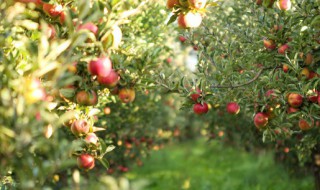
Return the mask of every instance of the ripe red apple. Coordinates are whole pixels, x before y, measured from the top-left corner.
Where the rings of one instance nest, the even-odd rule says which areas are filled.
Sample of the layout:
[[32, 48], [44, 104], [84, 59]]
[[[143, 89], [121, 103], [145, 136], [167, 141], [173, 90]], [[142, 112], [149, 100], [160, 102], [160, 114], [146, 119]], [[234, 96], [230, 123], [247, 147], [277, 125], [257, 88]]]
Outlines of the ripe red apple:
[[88, 93], [88, 97], [87, 102], [86, 104], [90, 106], [96, 105], [98, 102], [98, 97], [97, 93], [93, 90], [90, 90]]
[[283, 70], [286, 74], [288, 72], [289, 68], [290, 67], [286, 64], [283, 64]]
[[198, 51], [199, 49], [200, 48], [196, 45], [194, 45], [193, 48], [194, 51]]
[[93, 75], [101, 76], [102, 77], [106, 77], [111, 73], [112, 69], [112, 63], [110, 59], [111, 58], [106, 57], [102, 57], [93, 60], [89, 62], [88, 67], [88, 71]]
[[303, 98], [300, 94], [294, 93], [290, 93], [288, 96], [288, 102], [291, 107], [297, 108], [301, 106], [303, 102]]
[[62, 13], [63, 9], [64, 8], [60, 5], [56, 5], [45, 3], [43, 3], [43, 11], [48, 15], [52, 17], [56, 17], [60, 15]]
[[202, 21], [202, 17], [200, 13], [187, 12], [189, 13], [185, 14], [181, 13], [178, 17], [178, 25], [180, 28], [184, 28], [184, 29], [188, 28], [192, 28], [199, 27]]
[[275, 99], [276, 97], [275, 92], [274, 94], [274, 90], [270, 89], [272, 90], [268, 90], [265, 94], [266, 97], [268, 98]]
[[129, 103], [134, 101], [135, 97], [135, 90], [131, 88], [123, 88], [119, 90], [119, 94], [118, 95], [120, 99], [123, 103]]
[[76, 95], [76, 102], [80, 105], [87, 105], [88, 96], [89, 96], [87, 92], [83, 90], [81, 91], [79, 91]]
[[304, 131], [307, 130], [311, 129], [313, 126], [314, 125], [310, 125], [306, 120], [302, 119], [300, 119], [299, 122], [299, 128]]
[[276, 47], [276, 45], [274, 41], [273, 40], [269, 40], [265, 39], [263, 41], [265, 48], [272, 50], [274, 50]]
[[199, 115], [204, 114], [208, 112], [208, 104], [204, 102], [203, 104], [199, 103], [194, 104], [193, 109], [194, 113]]
[[66, 13], [62, 11], [59, 17], [60, 24], [64, 24], [65, 22], [66, 17]]
[[78, 167], [83, 169], [88, 170], [93, 169], [95, 165], [95, 161], [94, 157], [88, 154], [84, 154], [80, 155], [77, 159], [77, 161]]
[[237, 114], [240, 112], [240, 107], [237, 102], [229, 102], [226, 107], [227, 112], [230, 114], [236, 115]]
[[118, 169], [122, 172], [128, 172], [129, 170], [129, 168], [124, 166], [119, 166]]
[[291, 6], [291, 1], [289, 0], [279, 0], [277, 3], [278, 8], [281, 10], [285, 11], [290, 10]]
[[179, 5], [179, 0], [167, 0], [167, 4], [166, 5], [168, 9], [172, 9], [175, 5]]
[[194, 102], [197, 102], [198, 98], [201, 96], [202, 91], [201, 90], [197, 88], [195, 92], [196, 93], [191, 94], [190, 97]]
[[287, 112], [289, 114], [294, 113], [299, 111], [299, 109], [297, 108], [292, 107], [288, 107]]
[[82, 136], [87, 134], [88, 132], [89, 134], [90, 127], [86, 121], [84, 120], [77, 120], [73, 122], [71, 126], [71, 131], [74, 135], [78, 136]]
[[281, 25], [274, 25], [273, 30], [274, 31], [278, 31], [283, 29], [283, 26]]
[[309, 75], [308, 79], [310, 80], [314, 78], [315, 77], [319, 77], [319, 76], [316, 72], [312, 71], [309, 71]]
[[120, 78], [118, 73], [112, 69], [110, 73], [110, 74], [105, 77], [100, 76], [99, 75], [97, 79], [100, 84], [103, 85], [104, 85], [110, 88], [116, 86]]
[[310, 102], [317, 103], [318, 97], [320, 93], [319, 91], [318, 93], [318, 91], [314, 89], [315, 90], [312, 90], [308, 91], [308, 92], [307, 96], [308, 94], [308, 99]]
[[318, 105], [320, 105], [320, 95], [318, 95]]
[[98, 27], [94, 24], [90, 22], [87, 23], [79, 25], [77, 29], [78, 31], [81, 30], [87, 30], [91, 31], [94, 35], [97, 35], [98, 33]]
[[179, 36], [179, 39], [182, 43], [186, 41], [187, 39], [183, 36]]
[[256, 0], [256, 4], [258, 5], [262, 5], [263, 0]]
[[266, 114], [261, 112], [257, 113], [254, 117], [254, 122], [255, 126], [259, 129], [263, 128], [267, 125], [268, 121], [268, 118]]
[[279, 54], [283, 54], [283, 56], [286, 52], [286, 50], [287, 52], [289, 48], [288, 44], [285, 44], [283, 45], [278, 48], [278, 52]]
[[207, 2], [207, 0], [188, 0], [189, 6], [193, 8], [198, 9], [204, 8]]
[[98, 138], [95, 133], [88, 133], [85, 138], [86, 143], [91, 144], [97, 145], [98, 141]]

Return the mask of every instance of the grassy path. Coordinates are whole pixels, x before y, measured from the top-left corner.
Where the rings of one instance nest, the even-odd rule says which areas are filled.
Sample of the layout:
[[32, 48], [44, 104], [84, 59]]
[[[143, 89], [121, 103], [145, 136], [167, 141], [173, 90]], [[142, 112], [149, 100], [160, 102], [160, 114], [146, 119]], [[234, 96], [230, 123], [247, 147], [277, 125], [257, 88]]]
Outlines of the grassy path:
[[233, 149], [220, 146], [217, 142], [208, 143], [201, 141], [189, 142], [178, 145], [174, 145], [153, 153], [151, 158], [144, 160], [144, 167], [134, 168], [133, 171], [127, 174], [128, 179], [146, 179], [151, 183], [145, 190], [178, 190], [182, 189], [199, 190], [313, 190], [313, 180], [311, 176], [302, 179], [290, 178], [281, 166], [274, 164], [271, 153], [264, 153], [257, 156]]

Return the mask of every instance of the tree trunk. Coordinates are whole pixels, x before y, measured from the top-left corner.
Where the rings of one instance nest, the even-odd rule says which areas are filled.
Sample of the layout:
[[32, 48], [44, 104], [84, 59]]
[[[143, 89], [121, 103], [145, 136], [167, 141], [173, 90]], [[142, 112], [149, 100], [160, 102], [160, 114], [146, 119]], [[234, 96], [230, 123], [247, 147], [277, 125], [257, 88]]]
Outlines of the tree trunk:
[[315, 183], [315, 188], [316, 190], [320, 190], [320, 168], [318, 166], [314, 165], [313, 166], [314, 177]]

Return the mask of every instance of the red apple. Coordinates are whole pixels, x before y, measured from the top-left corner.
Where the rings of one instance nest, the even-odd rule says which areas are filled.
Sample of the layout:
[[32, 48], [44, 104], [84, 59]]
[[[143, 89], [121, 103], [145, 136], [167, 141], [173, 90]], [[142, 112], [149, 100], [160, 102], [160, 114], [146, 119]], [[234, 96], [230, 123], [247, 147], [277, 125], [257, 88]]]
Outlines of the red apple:
[[288, 107], [287, 112], [289, 114], [294, 113], [299, 111], [299, 109], [297, 108], [292, 107]]
[[263, 41], [265, 48], [272, 50], [274, 50], [276, 47], [276, 45], [274, 41], [273, 40], [269, 40], [265, 39]]
[[299, 122], [299, 128], [304, 131], [307, 130], [311, 129], [313, 126], [314, 125], [310, 125], [306, 120], [302, 119], [300, 119]]
[[120, 99], [123, 103], [129, 103], [134, 101], [135, 97], [135, 90], [131, 88], [123, 88], [119, 90], [119, 94], [118, 95]]
[[256, 0], [256, 4], [258, 5], [262, 5], [263, 0]]
[[200, 48], [196, 45], [194, 45], [193, 48], [194, 51], [198, 51], [199, 49]]
[[283, 29], [283, 26], [281, 25], [274, 25], [273, 29], [274, 31], [278, 31]]
[[204, 8], [207, 2], [207, 0], [188, 0], [189, 6], [193, 8], [198, 9]]
[[82, 136], [87, 134], [88, 132], [89, 134], [90, 127], [86, 121], [84, 120], [77, 120], [73, 122], [71, 126], [71, 131], [74, 135], [78, 136]]
[[88, 133], [85, 138], [86, 143], [91, 144], [97, 145], [98, 141], [98, 138], [95, 133]]
[[98, 97], [97, 93], [93, 90], [90, 90], [88, 93], [88, 97], [87, 102], [86, 104], [90, 106], [96, 105], [98, 102]]
[[320, 105], [320, 95], [318, 95], [318, 105]]
[[112, 69], [112, 63], [110, 59], [111, 58], [105, 57], [101, 57], [103, 58], [98, 58], [93, 60], [89, 62], [88, 66], [88, 70], [92, 75], [96, 75], [102, 77], [106, 77], [111, 73]]
[[99, 75], [97, 79], [100, 84], [103, 85], [104, 85], [110, 88], [116, 86], [120, 78], [118, 73], [112, 69], [110, 73], [110, 74], [105, 77], [100, 76]]
[[196, 93], [194, 93], [190, 95], [191, 99], [195, 102], [197, 102], [198, 99], [201, 95], [202, 91], [201, 90], [197, 88], [195, 92]]
[[179, 0], [167, 0], [167, 4], [166, 5], [168, 9], [172, 9], [175, 5], [179, 5]]
[[319, 77], [319, 76], [316, 72], [312, 71], [309, 71], [309, 75], [308, 79], [310, 80], [314, 78], [315, 77]]
[[94, 35], [97, 35], [98, 33], [98, 27], [94, 24], [90, 22], [87, 23], [79, 25], [77, 29], [79, 30], [77, 31], [82, 30], [87, 30], [91, 31]]
[[185, 14], [181, 13], [178, 17], [178, 25], [180, 28], [184, 28], [184, 29], [188, 28], [192, 28], [199, 27], [202, 21], [202, 17], [200, 13], [187, 12], [189, 13]]
[[318, 97], [320, 92], [318, 92], [318, 91], [314, 89], [315, 90], [312, 90], [308, 91], [308, 99], [310, 102], [317, 103]]
[[78, 167], [83, 169], [88, 170], [93, 169], [95, 165], [95, 161], [94, 157], [88, 154], [84, 154], [80, 155], [77, 159], [77, 161]]
[[289, 48], [288, 44], [285, 44], [283, 45], [278, 48], [278, 52], [279, 54], [283, 54], [283, 56], [286, 52], [286, 50], [287, 52]]
[[64, 8], [60, 5], [56, 5], [45, 3], [43, 3], [43, 11], [47, 14], [52, 17], [56, 17], [60, 15], [62, 13], [63, 9]]
[[193, 109], [194, 113], [195, 113], [199, 115], [204, 114], [208, 112], [208, 104], [204, 102], [203, 104], [199, 103], [194, 104]]
[[285, 11], [290, 10], [291, 6], [291, 1], [289, 0], [279, 0], [277, 3], [278, 8], [281, 10]]
[[259, 129], [264, 128], [268, 123], [268, 118], [266, 114], [261, 112], [257, 113], [254, 117], [254, 122], [255, 126]]
[[65, 12], [61, 12], [61, 13], [59, 18], [60, 24], [64, 24], [65, 23], [66, 13]]
[[179, 36], [179, 39], [182, 43], [186, 41], [187, 39], [183, 36]]
[[76, 102], [80, 105], [87, 105], [88, 96], [89, 96], [87, 92], [83, 90], [81, 91], [79, 91], [76, 95]]
[[288, 96], [288, 102], [291, 107], [297, 108], [301, 106], [303, 102], [303, 98], [300, 94], [294, 93], [290, 93]]
[[270, 89], [272, 90], [268, 90], [265, 94], [266, 97], [268, 98], [275, 99], [276, 97], [275, 92], [274, 94], [274, 90]]
[[288, 72], [289, 68], [290, 67], [286, 64], [283, 64], [283, 70], [286, 74]]
[[226, 107], [227, 112], [230, 114], [236, 115], [237, 114], [240, 112], [240, 107], [237, 102], [229, 102]]

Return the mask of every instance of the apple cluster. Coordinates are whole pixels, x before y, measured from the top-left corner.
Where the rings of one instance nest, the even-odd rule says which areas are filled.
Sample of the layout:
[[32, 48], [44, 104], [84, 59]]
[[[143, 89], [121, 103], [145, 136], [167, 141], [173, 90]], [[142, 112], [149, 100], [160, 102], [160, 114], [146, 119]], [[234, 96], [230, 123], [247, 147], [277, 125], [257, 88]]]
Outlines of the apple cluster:
[[199, 27], [202, 22], [202, 16], [203, 10], [205, 9], [207, 2], [207, 0], [167, 0], [167, 8], [171, 10], [172, 10], [173, 14], [174, 14], [173, 18], [177, 18], [178, 26], [183, 29], [191, 28], [195, 28]]

